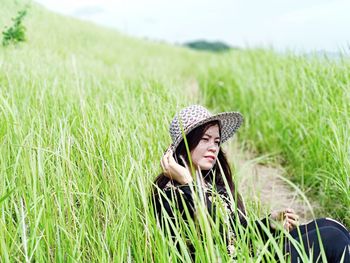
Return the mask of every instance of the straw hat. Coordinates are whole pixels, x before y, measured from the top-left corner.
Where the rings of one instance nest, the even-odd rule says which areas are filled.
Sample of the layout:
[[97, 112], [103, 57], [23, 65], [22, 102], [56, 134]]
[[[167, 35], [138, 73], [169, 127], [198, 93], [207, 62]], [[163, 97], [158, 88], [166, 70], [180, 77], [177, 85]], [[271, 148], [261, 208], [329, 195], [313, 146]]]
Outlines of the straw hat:
[[183, 109], [177, 114], [176, 114], [171, 123], [169, 129], [170, 134], [172, 139], [172, 143], [170, 147], [174, 152], [178, 146], [183, 138], [181, 130], [181, 126], [186, 135], [196, 128], [204, 124], [215, 120], [219, 121], [220, 125], [221, 133], [221, 144], [227, 140], [234, 135], [236, 131], [241, 125], [243, 121], [242, 115], [238, 112], [225, 112], [213, 115], [205, 108], [199, 105], [192, 105]]

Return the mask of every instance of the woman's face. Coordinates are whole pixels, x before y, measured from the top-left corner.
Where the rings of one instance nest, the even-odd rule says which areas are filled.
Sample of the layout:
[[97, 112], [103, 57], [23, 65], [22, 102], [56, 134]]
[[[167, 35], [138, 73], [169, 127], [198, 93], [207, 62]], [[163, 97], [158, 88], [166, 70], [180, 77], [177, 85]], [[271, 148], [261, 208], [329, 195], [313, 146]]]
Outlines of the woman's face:
[[219, 152], [220, 146], [220, 137], [219, 128], [218, 124], [213, 126], [209, 127], [200, 140], [198, 144], [191, 152], [192, 161], [195, 168], [197, 169], [199, 165], [201, 170], [210, 170], [214, 165], [217, 159], [217, 156]]

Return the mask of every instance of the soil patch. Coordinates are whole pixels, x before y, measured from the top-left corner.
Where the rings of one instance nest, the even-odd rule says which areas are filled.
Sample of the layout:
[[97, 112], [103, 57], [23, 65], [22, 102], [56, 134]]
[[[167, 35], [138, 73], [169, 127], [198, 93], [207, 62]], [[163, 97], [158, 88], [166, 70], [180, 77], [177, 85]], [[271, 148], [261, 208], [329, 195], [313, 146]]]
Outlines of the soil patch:
[[286, 208], [292, 208], [300, 217], [300, 222], [304, 223], [314, 218], [314, 211], [319, 207], [316, 203], [309, 200], [300, 192], [300, 189], [295, 189], [292, 183], [287, 179], [285, 170], [280, 166], [276, 164], [261, 164], [266, 162], [263, 157], [256, 157], [254, 158], [252, 154], [240, 149], [238, 144], [234, 140], [225, 147], [228, 159], [233, 162], [236, 169], [236, 173], [238, 177], [239, 187], [245, 200], [249, 202], [255, 202], [262, 210], [262, 212], [268, 212], [274, 210], [282, 210]]

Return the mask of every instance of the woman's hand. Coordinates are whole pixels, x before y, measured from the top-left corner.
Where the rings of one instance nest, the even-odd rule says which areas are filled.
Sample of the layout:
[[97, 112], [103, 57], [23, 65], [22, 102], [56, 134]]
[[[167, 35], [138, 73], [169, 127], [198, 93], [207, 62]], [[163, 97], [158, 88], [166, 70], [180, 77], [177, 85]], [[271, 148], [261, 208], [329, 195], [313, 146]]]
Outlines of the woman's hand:
[[282, 224], [284, 229], [288, 231], [290, 231], [299, 225], [299, 217], [295, 212], [293, 209], [288, 208], [282, 211], [275, 211], [271, 213], [270, 218], [270, 226], [272, 229], [276, 229], [278, 223]]
[[184, 167], [176, 162], [173, 156], [173, 151], [169, 148], [166, 153], [164, 155], [161, 160], [161, 165], [165, 175], [166, 176], [171, 179], [176, 181], [181, 184], [185, 184], [189, 183], [193, 181], [191, 174], [188, 168], [189, 167]]

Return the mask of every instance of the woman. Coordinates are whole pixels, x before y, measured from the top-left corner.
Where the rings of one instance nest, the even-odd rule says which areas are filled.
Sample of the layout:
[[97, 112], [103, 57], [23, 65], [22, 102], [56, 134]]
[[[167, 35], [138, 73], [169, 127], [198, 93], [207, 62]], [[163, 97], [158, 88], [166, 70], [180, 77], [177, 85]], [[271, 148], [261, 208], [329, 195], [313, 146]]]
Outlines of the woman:
[[[153, 193], [153, 203], [159, 224], [163, 227], [166, 216], [172, 223], [169, 229], [171, 236], [175, 235], [176, 216], [179, 212], [186, 221], [190, 218], [195, 220], [199, 210], [196, 197], [200, 194], [210, 217], [215, 218], [218, 210], [223, 203], [229, 221], [222, 221], [230, 224], [230, 231], [224, 231], [224, 224], [220, 224], [220, 230], [227, 245], [229, 254], [233, 252], [235, 237], [240, 233], [234, 230], [234, 222], [239, 223], [244, 229], [248, 227], [244, 203], [233, 182], [231, 169], [221, 148], [221, 144], [232, 137], [243, 121], [241, 114], [236, 112], [229, 112], [213, 115], [204, 107], [197, 105], [192, 105], [182, 110], [179, 114], [175, 116], [170, 126], [170, 132], [173, 142], [164, 155], [161, 161], [163, 172], [156, 178]], [[330, 219], [318, 219], [306, 225], [298, 226], [298, 217], [292, 209], [285, 209], [284, 211], [271, 213], [268, 217], [255, 224], [262, 239], [267, 242], [269, 234], [276, 237], [279, 222], [283, 222], [283, 226], [289, 233], [292, 241], [284, 240], [284, 252], [290, 257], [292, 262], [298, 262], [299, 250], [296, 241], [303, 245], [308, 257], [312, 251], [314, 261], [321, 256], [322, 245], [328, 262], [339, 262], [343, 256], [344, 262], [350, 262], [350, 232], [338, 222]], [[193, 246], [190, 242], [188, 245], [193, 255], [195, 251]], [[318, 232], [323, 243], [319, 245]]]

